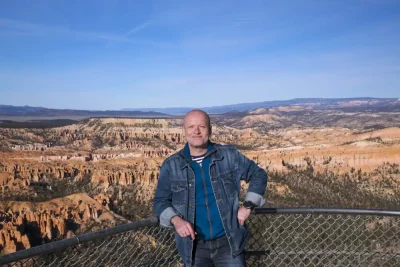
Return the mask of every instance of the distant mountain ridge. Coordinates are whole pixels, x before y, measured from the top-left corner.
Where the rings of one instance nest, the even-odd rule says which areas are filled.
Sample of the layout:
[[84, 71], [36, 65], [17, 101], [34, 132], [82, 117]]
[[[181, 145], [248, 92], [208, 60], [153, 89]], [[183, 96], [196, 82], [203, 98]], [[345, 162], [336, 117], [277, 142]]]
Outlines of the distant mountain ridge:
[[19, 116], [42, 117], [66, 117], [70, 116], [91, 117], [151, 117], [165, 117], [169, 115], [158, 112], [152, 111], [134, 111], [112, 110], [107, 110], [103, 111], [99, 110], [85, 110], [63, 109], [51, 109], [42, 107], [22, 106], [0, 105], [0, 116]]
[[[371, 108], [375, 111], [389, 111], [393, 108], [400, 110], [400, 98], [383, 98], [361, 97], [355, 98], [297, 98], [289, 100], [279, 100], [248, 103], [242, 103], [229, 105], [205, 107], [199, 108], [209, 113], [215, 114], [219, 114], [231, 112], [242, 112], [262, 108], [272, 108], [282, 106], [291, 106], [295, 105], [306, 106], [310, 106], [314, 109], [341, 109], [349, 111], [354, 108], [358, 109], [362, 108], [366, 109]], [[174, 115], [179, 115], [184, 114], [194, 108], [192, 107], [177, 107], [175, 108], [141, 108], [137, 109], [131, 108], [126, 108], [121, 110], [128, 111], [145, 111], [143, 112], [154, 111]]]
[[[251, 103], [243, 103], [228, 105], [204, 107], [199, 108], [211, 114], [221, 114], [228, 113], [245, 112], [262, 108], [272, 108], [286, 106], [308, 106], [315, 110], [322, 110], [333, 109], [342, 110], [346, 112], [360, 111], [388, 112], [400, 112], [400, 98], [383, 98], [360, 97], [356, 98], [297, 98], [289, 100], [285, 100], [267, 101]], [[5, 117], [24, 117], [26, 116], [38, 118], [44, 117], [48, 118], [71, 117], [78, 117], [82, 118], [93, 117], [166, 117], [176, 115], [182, 115], [195, 108], [195, 107], [154, 108], [127, 108], [120, 110], [85, 110], [63, 109], [53, 109], [41, 107], [4, 105], [0, 105], [0, 116]]]

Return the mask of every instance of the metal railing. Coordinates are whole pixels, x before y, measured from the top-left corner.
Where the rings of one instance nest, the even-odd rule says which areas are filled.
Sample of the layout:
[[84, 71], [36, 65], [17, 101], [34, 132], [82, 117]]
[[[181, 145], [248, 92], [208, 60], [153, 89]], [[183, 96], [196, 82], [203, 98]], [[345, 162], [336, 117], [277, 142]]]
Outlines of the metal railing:
[[[400, 266], [400, 212], [394, 211], [350, 209], [303, 208], [261, 208], [255, 210], [247, 223], [251, 233], [246, 252], [248, 266]], [[173, 230], [159, 227], [157, 217], [149, 217], [147, 219], [35, 247], [0, 257], [0, 266], [181, 266], [180, 258], [176, 250]]]

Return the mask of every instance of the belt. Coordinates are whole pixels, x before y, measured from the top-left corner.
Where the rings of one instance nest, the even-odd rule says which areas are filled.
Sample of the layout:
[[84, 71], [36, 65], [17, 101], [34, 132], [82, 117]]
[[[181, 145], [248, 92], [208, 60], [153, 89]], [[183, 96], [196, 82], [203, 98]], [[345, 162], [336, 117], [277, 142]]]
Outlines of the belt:
[[219, 241], [226, 239], [227, 239], [227, 236], [225, 235], [223, 236], [215, 239], [205, 240], [199, 239], [195, 239], [196, 244], [197, 243], [201, 243], [204, 244], [209, 242], [213, 242], [218, 240]]

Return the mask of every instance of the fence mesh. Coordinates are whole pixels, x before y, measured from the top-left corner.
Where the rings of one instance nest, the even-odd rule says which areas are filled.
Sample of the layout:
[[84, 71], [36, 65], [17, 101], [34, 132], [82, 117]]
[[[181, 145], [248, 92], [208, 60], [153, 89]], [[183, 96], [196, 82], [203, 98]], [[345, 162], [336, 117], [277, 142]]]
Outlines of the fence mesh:
[[[248, 266], [400, 266], [400, 217], [390, 216], [335, 214], [260, 214], [251, 216], [247, 223], [251, 234], [248, 243], [246, 256]], [[80, 244], [58, 252], [46, 254], [1, 266], [167, 266], [181, 266], [180, 258], [176, 250], [173, 230], [154, 226], [148, 226], [139, 229], [118, 234]]]
[[49, 266], [53, 267], [70, 266], [86, 266], [90, 267], [99, 266], [178, 266], [180, 258], [175, 248], [175, 242], [172, 230], [167, 229], [155, 226], [144, 227], [144, 228], [115, 235], [105, 238], [91, 241], [71, 247], [65, 250], [27, 259], [23, 261], [15, 262], [4, 266]]
[[386, 216], [319, 214], [277, 214], [275, 215], [261, 215], [253, 216], [249, 223], [249, 228], [252, 236], [249, 241], [249, 250], [255, 255], [248, 260], [249, 266], [400, 266], [399, 218]]

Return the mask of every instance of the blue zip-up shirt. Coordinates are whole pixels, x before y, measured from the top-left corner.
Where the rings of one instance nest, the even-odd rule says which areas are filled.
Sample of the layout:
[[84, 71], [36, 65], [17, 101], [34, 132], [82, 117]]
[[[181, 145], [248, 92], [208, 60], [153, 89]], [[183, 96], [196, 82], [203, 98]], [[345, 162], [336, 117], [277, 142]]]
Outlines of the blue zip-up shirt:
[[[184, 150], [185, 155], [194, 171], [195, 175], [195, 230], [197, 234], [196, 238], [203, 240], [212, 240], [221, 237], [225, 235], [223, 224], [219, 213], [214, 193], [212, 188], [209, 170], [210, 162], [210, 157], [206, 154], [200, 166], [196, 161], [192, 161], [188, 144], [186, 144]], [[212, 147], [211, 141], [209, 147], [208, 145], [207, 153], [211, 151]]]

